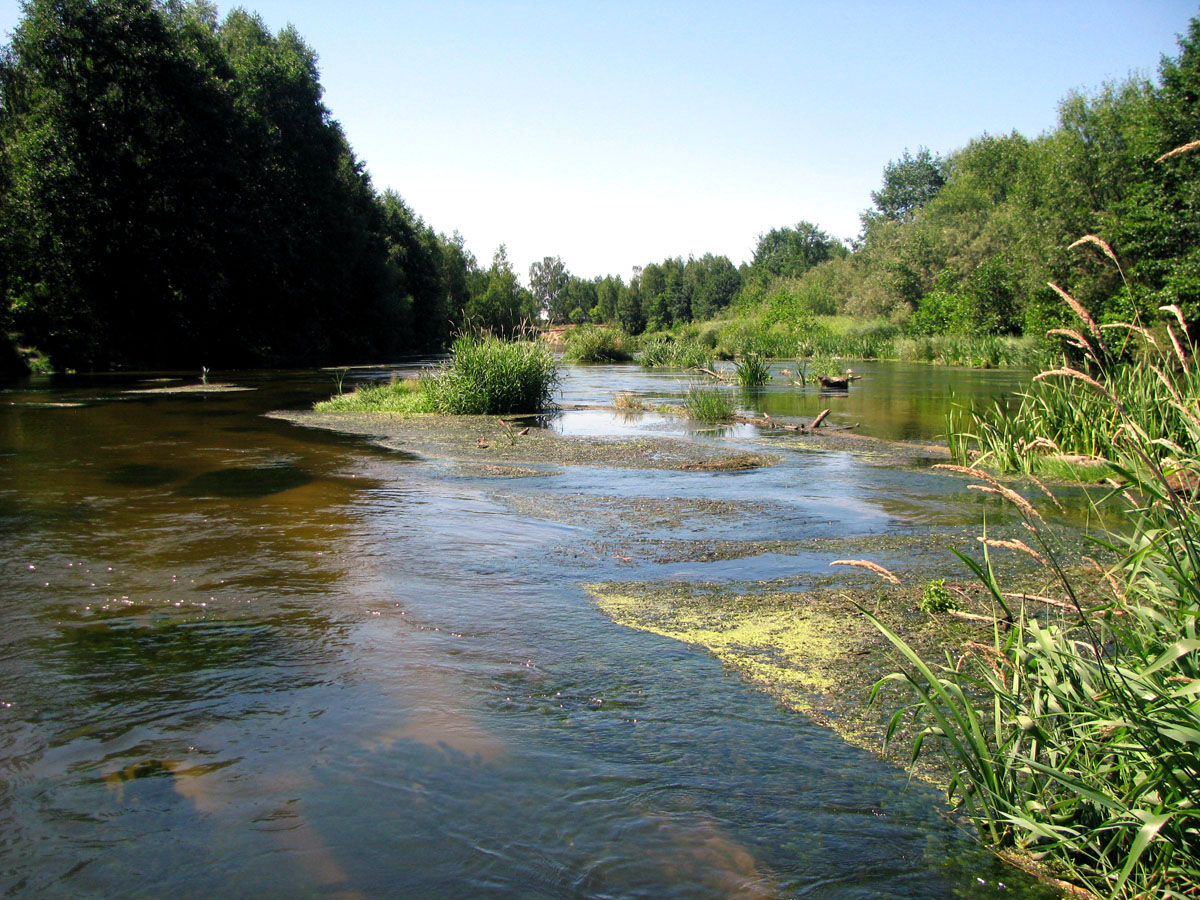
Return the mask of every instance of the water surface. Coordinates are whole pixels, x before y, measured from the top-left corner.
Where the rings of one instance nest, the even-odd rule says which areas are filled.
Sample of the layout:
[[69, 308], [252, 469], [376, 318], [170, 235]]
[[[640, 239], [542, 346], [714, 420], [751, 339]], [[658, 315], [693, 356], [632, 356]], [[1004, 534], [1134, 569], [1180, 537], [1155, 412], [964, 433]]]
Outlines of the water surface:
[[[847, 534], [894, 534], [977, 520], [986, 503], [932, 472], [863, 465], [847, 454], [785, 451], [782, 466], [735, 474], [569, 468], [557, 475], [499, 481], [261, 417], [266, 409], [303, 408], [332, 389], [326, 373], [240, 373], [228, 379], [257, 390], [224, 394], [125, 393], [155, 384], [132, 376], [43, 380], [0, 393], [0, 524], [5, 607], [0, 643], [0, 893], [9, 898], [208, 897], [814, 897], [819, 898], [1036, 896], [1039, 889], [995, 863], [941, 813], [936, 794], [745, 685], [700, 650], [610, 623], [579, 586], [602, 579], [757, 580], [827, 565], [819, 553], [671, 564], [611, 547], [633, 541], [797, 540]], [[869, 382], [890, 387], [829, 398], [780, 386], [763, 395], [772, 415], [810, 415], [824, 406], [885, 436], [929, 438], [939, 430], [948, 378], [965, 391], [1003, 395], [1008, 377], [877, 365]], [[579, 367], [567, 373], [564, 404], [606, 404], [617, 388], [677, 401], [689, 379], [627, 367]], [[696, 503], [696, 514], [623, 525], [621, 502]], [[679, 420], [648, 418], [622, 427], [689, 434]], [[554, 428], [603, 432], [603, 419], [562, 419]], [[690, 435], [699, 440], [760, 439], [752, 430]]]

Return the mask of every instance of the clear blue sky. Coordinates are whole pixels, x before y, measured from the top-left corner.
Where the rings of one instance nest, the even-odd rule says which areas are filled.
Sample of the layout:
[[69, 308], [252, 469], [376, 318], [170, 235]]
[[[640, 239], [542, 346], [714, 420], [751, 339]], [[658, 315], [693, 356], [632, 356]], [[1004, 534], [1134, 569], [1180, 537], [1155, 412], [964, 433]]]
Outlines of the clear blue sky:
[[[383, 2], [379, 0], [253, 0], [247, 3], [274, 31], [291, 22], [319, 55], [326, 101], [380, 189], [392, 186], [438, 231], [460, 230], [484, 266], [502, 241], [523, 280], [532, 260], [558, 254], [575, 275], [629, 274], [631, 267], [675, 255], [725, 253], [737, 263], [749, 258], [761, 231], [807, 218], [839, 237], [851, 237], [887, 162], [923, 145], [943, 155], [985, 132], [1037, 135], [1055, 126], [1058, 102], [1072, 90], [1090, 91], [1135, 72], [1154, 77], [1162, 55], [1176, 53], [1176, 37], [1200, 8], [1179, 0], [972, 3], [959, 0], [884, 2], [565, 2]], [[0, 0], [0, 32], [7, 36], [20, 16], [18, 0]]]

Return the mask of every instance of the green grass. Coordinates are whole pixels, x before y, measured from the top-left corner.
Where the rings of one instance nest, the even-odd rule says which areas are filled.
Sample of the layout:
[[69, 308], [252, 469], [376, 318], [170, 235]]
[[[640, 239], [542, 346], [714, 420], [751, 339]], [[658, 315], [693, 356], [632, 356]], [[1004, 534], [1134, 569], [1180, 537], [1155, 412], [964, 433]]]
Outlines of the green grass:
[[[992, 645], [971, 645], [939, 664], [925, 660], [880, 621], [869, 616], [908, 664], [886, 680], [909, 686], [912, 704], [895, 712], [887, 733], [893, 740], [903, 727], [912, 738], [912, 758], [935, 747], [951, 764], [949, 794], [995, 848], [1029, 853], [1051, 872], [1105, 898], [1200, 897], [1200, 503], [1200, 368], [1192, 355], [1146, 341], [1136, 365], [1098, 347], [1076, 368], [1060, 367], [1042, 376], [1013, 412], [995, 408], [986, 414], [985, 461], [1020, 468], [1030, 456], [1029, 438], [1052, 439], [1060, 448], [1102, 455], [1119, 489], [1093, 496], [1091, 518], [1111, 522], [1108, 535], [1092, 552], [1108, 563], [1095, 577], [1082, 578], [1061, 562], [1075, 548], [1047, 524], [1040, 512], [980, 468], [962, 469], [985, 489], [1008, 497], [1021, 512], [1029, 532], [1026, 545], [992, 544], [1036, 556], [1047, 573], [1043, 599], [1023, 600], [1002, 590], [986, 543], [982, 558], [961, 557], [995, 604]], [[980, 435], [956, 435], [959, 451]]]
[[685, 403], [685, 410], [688, 417], [697, 421], [713, 423], [730, 421], [734, 417], [736, 410], [734, 402], [727, 393], [719, 389], [697, 388], [691, 388], [688, 392]]
[[534, 340], [507, 340], [491, 336], [460, 336], [454, 343], [449, 364], [435, 376], [424, 383], [437, 411], [446, 414], [471, 415], [539, 412], [550, 406], [559, 381], [559, 373], [553, 353], [545, 343]]
[[948, 422], [952, 453], [959, 462], [986, 466], [1001, 471], [1017, 471], [1029, 474], [1063, 474], [1063, 468], [1102, 470], [1102, 465], [1085, 466], [1085, 462], [1111, 460], [1123, 453], [1131, 433], [1149, 436], [1145, 451], [1149, 459], [1164, 463], [1181, 454], [1196, 454], [1200, 449], [1189, 437], [1196, 398], [1200, 397], [1200, 371], [1181, 344], [1186, 365], [1170, 341], [1151, 340], [1149, 336], [1136, 346], [1126, 346], [1118, 355], [1097, 350], [1087, 353], [1075, 367], [1064, 360], [1037, 376], [1009, 408], [996, 403], [981, 409], [952, 409]]
[[656, 333], [643, 337], [641, 344], [642, 348], [638, 356], [639, 364], [647, 368], [712, 368], [713, 350], [697, 336], [687, 336], [677, 337], [669, 333]]
[[686, 343], [693, 340], [703, 341], [717, 358], [734, 359], [752, 353], [771, 359], [822, 357], [838, 357], [844, 359], [888, 359], [982, 368], [1036, 366], [1047, 359], [1045, 343], [1031, 337], [956, 335], [907, 337], [900, 326], [886, 319], [862, 320], [846, 316], [804, 315], [789, 319], [751, 311], [734, 318], [678, 328], [671, 338]]
[[559, 372], [553, 353], [545, 343], [531, 340], [507, 340], [488, 335], [466, 335], [455, 340], [449, 361], [434, 375], [416, 380], [400, 381], [386, 386], [362, 387], [350, 394], [339, 395], [315, 406], [318, 411], [384, 411], [414, 414], [433, 412], [458, 415], [487, 415], [540, 412], [550, 406], [559, 381]]
[[771, 374], [767, 360], [756, 352], [749, 352], [735, 359], [736, 381], [743, 387], [760, 387], [770, 382]]
[[436, 409], [430, 396], [417, 379], [405, 379], [382, 385], [363, 385], [348, 393], [339, 394], [315, 405], [315, 410], [320, 412], [339, 411], [364, 412], [392, 412], [408, 414], [433, 413]]
[[589, 325], [583, 325], [568, 332], [564, 354], [565, 359], [576, 362], [625, 362], [633, 359], [636, 341], [622, 331], [612, 328]]

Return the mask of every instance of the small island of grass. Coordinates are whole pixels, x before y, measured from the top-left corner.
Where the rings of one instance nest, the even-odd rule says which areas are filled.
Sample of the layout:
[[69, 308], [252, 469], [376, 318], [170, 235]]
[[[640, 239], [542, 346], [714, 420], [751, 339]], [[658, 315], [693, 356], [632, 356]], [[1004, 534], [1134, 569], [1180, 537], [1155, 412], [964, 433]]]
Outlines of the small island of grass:
[[438, 413], [449, 415], [492, 415], [541, 412], [551, 406], [559, 381], [559, 371], [553, 352], [545, 344], [535, 340], [514, 340], [486, 335], [461, 335], [454, 343], [449, 361], [434, 375], [418, 378], [397, 380], [385, 385], [363, 386], [348, 394], [341, 394], [316, 405], [316, 411], [392, 412], [409, 414]]

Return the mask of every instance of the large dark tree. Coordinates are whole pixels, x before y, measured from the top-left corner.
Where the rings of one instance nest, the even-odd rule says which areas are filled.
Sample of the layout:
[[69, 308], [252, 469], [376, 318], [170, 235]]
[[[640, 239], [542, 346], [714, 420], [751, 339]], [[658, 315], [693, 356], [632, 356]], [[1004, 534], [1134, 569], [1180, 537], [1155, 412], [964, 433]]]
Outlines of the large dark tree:
[[315, 54], [291, 27], [273, 36], [258, 18], [238, 9], [218, 24], [211, 4], [156, 0], [30, 0], [0, 64], [0, 286], [9, 325], [68, 367], [233, 365], [308, 362], [387, 354], [441, 340], [446, 310], [437, 239], [397, 198], [380, 198], [323, 102]]

